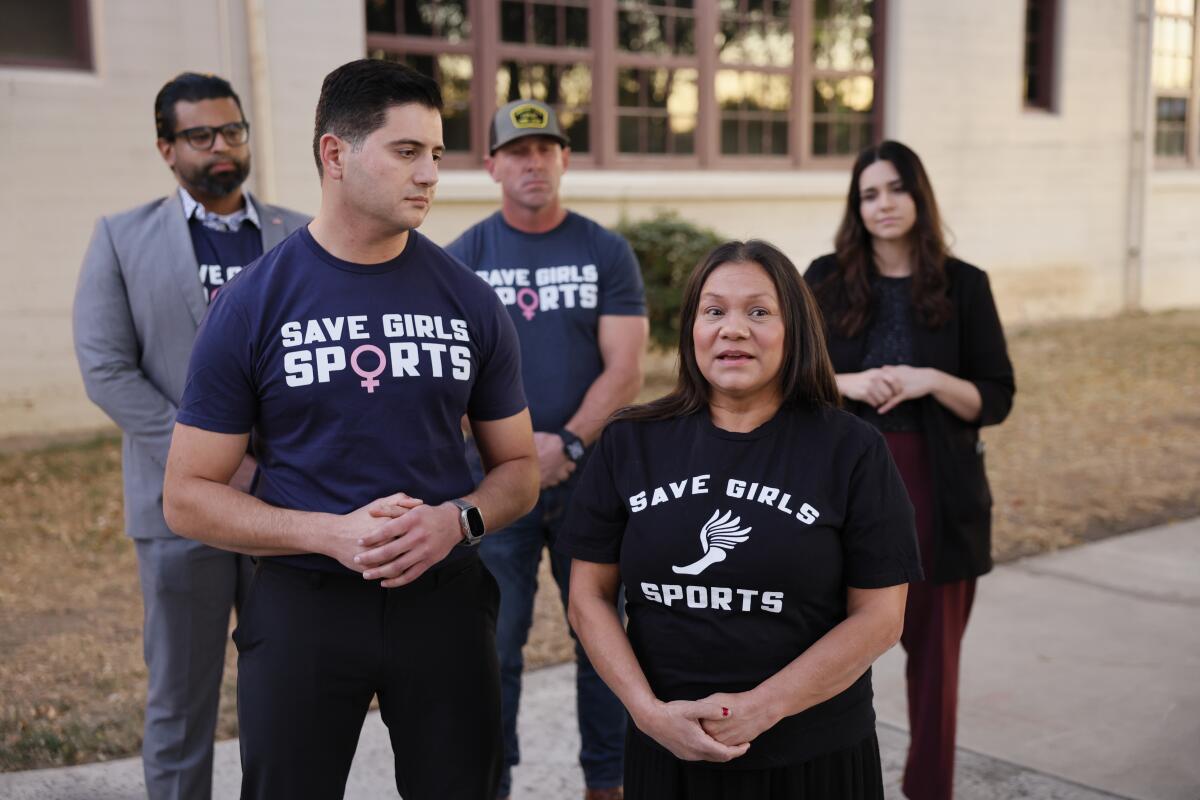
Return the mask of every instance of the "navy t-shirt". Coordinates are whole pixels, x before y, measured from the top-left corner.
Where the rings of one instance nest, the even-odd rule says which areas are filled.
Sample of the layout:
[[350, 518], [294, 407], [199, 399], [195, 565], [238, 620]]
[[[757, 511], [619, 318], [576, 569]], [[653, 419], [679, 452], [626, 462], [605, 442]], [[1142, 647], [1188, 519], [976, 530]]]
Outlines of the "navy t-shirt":
[[[713, 425], [707, 412], [656, 422], [617, 421], [606, 428], [580, 479], [555, 549], [580, 560], [618, 564], [627, 602], [629, 641], [656, 696], [663, 701], [700, 699], [714, 692], [745, 692], [780, 671], [846, 617], [846, 587], [879, 588], [918, 580], [921, 575], [912, 506], [881, 434], [857, 418], [839, 410], [785, 409], [751, 433], [728, 432]], [[794, 764], [855, 744], [874, 731], [874, 715], [869, 670], [849, 688], [825, 702], [785, 719], [755, 739], [746, 755], [727, 764], [731, 768], [763, 768]]]
[[646, 311], [642, 278], [635, 256], [626, 240], [583, 216], [569, 211], [562, 223], [552, 230], [541, 234], [524, 233], [508, 225], [499, 211], [466, 231], [446, 248], [493, 287], [517, 328], [521, 345], [524, 384], [528, 392], [534, 430], [554, 432], [562, 428], [578, 409], [588, 389], [604, 368], [597, 340], [598, 319], [602, 315], [644, 315]]
[[250, 222], [244, 222], [237, 231], [215, 231], [204, 226], [199, 220], [192, 218], [188, 223], [194, 250], [199, 266], [199, 278], [206, 291], [206, 299], [209, 303], [225, 285], [246, 266], [262, 255], [263, 249], [261, 231]]
[[[473, 273], [414, 230], [400, 256], [384, 264], [360, 265], [340, 260], [320, 247], [305, 227], [299, 229], [273, 250], [246, 268], [216, 297], [197, 335], [177, 421], [223, 434], [253, 432], [260, 473], [254, 494], [269, 504], [294, 510], [346, 513], [380, 497], [402, 490], [432, 505], [469, 493], [475, 487], [465, 457], [460, 422], [464, 414], [477, 421], [509, 418], [525, 408], [517, 336], [494, 292]], [[285, 556], [291, 564], [342, 571], [341, 564], [322, 555]]]

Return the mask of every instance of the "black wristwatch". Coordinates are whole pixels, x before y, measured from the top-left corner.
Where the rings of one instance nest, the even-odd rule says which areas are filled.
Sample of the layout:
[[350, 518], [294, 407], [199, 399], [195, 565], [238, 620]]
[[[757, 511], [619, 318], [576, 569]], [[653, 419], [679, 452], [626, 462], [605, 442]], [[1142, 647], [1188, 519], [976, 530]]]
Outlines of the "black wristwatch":
[[557, 432], [563, 443], [563, 451], [567, 458], [573, 463], [577, 463], [583, 458], [586, 449], [584, 444], [580, 438], [564, 427]]
[[449, 501], [459, 509], [459, 517], [463, 538], [459, 545], [464, 546], [475, 546], [481, 541], [485, 533], [485, 527], [482, 515], [477, 507], [462, 499], [453, 499]]

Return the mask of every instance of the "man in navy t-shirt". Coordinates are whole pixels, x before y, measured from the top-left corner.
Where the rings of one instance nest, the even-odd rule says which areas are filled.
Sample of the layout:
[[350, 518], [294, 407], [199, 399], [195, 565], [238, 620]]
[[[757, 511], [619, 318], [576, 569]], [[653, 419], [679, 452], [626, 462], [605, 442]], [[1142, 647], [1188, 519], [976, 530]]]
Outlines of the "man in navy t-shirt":
[[[512, 767], [520, 761], [516, 726], [523, 668], [522, 649], [530, 630], [540, 554], [556, 537], [575, 483], [571, 476], [613, 411], [634, 401], [642, 383], [642, 359], [647, 333], [644, 293], [639, 267], [627, 241], [591, 220], [563, 208], [558, 188], [569, 159], [568, 141], [552, 108], [536, 100], [517, 100], [497, 110], [490, 128], [487, 170], [502, 189], [502, 209], [468, 230], [447, 248], [490, 284], [507, 309], [520, 337], [523, 379], [529, 399], [541, 477], [541, 496], [533, 511], [481, 545], [481, 556], [502, 587], [498, 637], [501, 670], [505, 755], [499, 798], [509, 795]], [[620, 703], [596, 673], [581, 648], [577, 647], [577, 704], [581, 741], [580, 759], [590, 800], [621, 797], [626, 714]], [[551, 552], [551, 564], [565, 607], [569, 582], [570, 558]]]
[[[338, 68], [325, 79], [317, 109], [314, 148], [322, 190], [321, 209], [314, 221], [243, 271], [217, 295], [196, 342], [168, 463], [164, 502], [168, 522], [180, 534], [258, 557], [256, 572], [237, 631], [244, 798], [341, 797], [367, 707], [376, 694], [395, 752], [397, 788], [405, 798], [484, 798], [497, 789], [500, 751], [499, 692], [494, 633], [499, 591], [472, 546], [529, 510], [536, 498], [537, 463], [520, 375], [519, 347], [511, 321], [489, 286], [416, 231], [432, 201], [442, 151], [441, 96], [436, 84], [402, 64], [363, 59]], [[253, 496], [239, 495], [224, 486], [252, 432], [261, 473]], [[460, 419], [467, 415], [489, 471], [476, 488], [463, 449]]]

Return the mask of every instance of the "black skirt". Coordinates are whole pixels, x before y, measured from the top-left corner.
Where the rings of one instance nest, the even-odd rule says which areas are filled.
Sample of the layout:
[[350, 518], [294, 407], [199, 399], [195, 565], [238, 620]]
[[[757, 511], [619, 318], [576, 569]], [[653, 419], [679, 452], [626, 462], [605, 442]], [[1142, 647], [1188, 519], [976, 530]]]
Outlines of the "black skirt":
[[856, 745], [789, 766], [764, 769], [740, 770], [698, 762], [682, 761], [644, 741], [642, 737], [631, 732], [626, 738], [625, 773], [625, 800], [884, 800], [879, 743], [874, 732]]

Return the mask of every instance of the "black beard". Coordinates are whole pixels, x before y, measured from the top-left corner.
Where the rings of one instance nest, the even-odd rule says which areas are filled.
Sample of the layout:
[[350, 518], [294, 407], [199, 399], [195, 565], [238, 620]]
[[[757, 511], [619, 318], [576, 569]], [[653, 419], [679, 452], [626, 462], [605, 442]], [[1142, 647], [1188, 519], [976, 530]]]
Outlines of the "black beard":
[[225, 197], [239, 188], [248, 177], [249, 169], [249, 159], [244, 162], [232, 161], [234, 170], [215, 174], [211, 172], [211, 167], [205, 167], [194, 173], [183, 176], [186, 182], [200, 192], [211, 197]]

